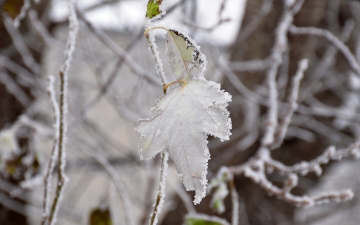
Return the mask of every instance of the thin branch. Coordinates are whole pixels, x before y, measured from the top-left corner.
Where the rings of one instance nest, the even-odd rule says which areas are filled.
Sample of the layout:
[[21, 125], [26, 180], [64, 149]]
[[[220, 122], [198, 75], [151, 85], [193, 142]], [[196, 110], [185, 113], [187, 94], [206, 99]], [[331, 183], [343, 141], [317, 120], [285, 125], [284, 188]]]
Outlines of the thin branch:
[[262, 21], [269, 13], [272, 9], [273, 0], [263, 0], [263, 2], [257, 14], [252, 17], [250, 21], [246, 26], [246, 27], [242, 29], [240, 33], [237, 41], [237, 45], [238, 45], [243, 42], [252, 34]]
[[244, 71], [259, 71], [264, 70], [270, 67], [271, 63], [271, 60], [267, 59], [263, 59], [265, 60], [260, 60], [242, 61], [231, 62], [230, 61], [229, 66], [232, 70], [237, 72]]
[[132, 214], [131, 207], [128, 195], [123, 183], [122, 184], [121, 180], [113, 166], [105, 159], [102, 155], [90, 150], [84, 145], [82, 145], [81, 148], [82, 150], [94, 159], [105, 169], [109, 176], [112, 180], [117, 190], [120, 197], [122, 203], [125, 216], [125, 220], [126, 224], [131, 225], [135, 224], [134, 223], [132, 219]]
[[149, 83], [153, 85], [157, 85], [158, 83], [154, 77], [150, 76], [148, 72], [139, 66], [128, 54], [103, 32], [99, 29], [97, 28], [86, 19], [83, 13], [80, 9], [77, 9], [77, 13], [79, 17], [94, 34], [100, 40], [112, 51], [120, 58], [124, 60], [124, 61], [133, 72], [149, 82]]
[[55, 79], [53, 76], [49, 76], [49, 80], [48, 93], [50, 97], [52, 108], [53, 106], [55, 121], [54, 125], [55, 131], [55, 135], [53, 143], [53, 145], [51, 153], [43, 179], [44, 181], [43, 206], [42, 204], [42, 208], [43, 212], [42, 219], [42, 223], [40, 224], [44, 225], [48, 217], [49, 211], [48, 204], [49, 206], [49, 192], [51, 189], [50, 183], [51, 179], [52, 172], [54, 168], [55, 164], [55, 161], [58, 155], [58, 145], [59, 135], [60, 119], [59, 114], [60, 116], [60, 111], [59, 106], [56, 100], [56, 96], [54, 87], [54, 83]]
[[[159, 54], [156, 43], [155, 39], [155, 35], [149, 32], [145, 31], [145, 33], [144, 34], [148, 41], [150, 48], [150, 49], [155, 60], [156, 65], [156, 69], [159, 76], [162, 84], [163, 86], [167, 84], [167, 81], [166, 76], [163, 69], [163, 65], [161, 60], [159, 56]], [[166, 89], [164, 89], [164, 94], [166, 91]]]
[[282, 62], [282, 55], [286, 52], [288, 43], [287, 38], [287, 33], [293, 21], [295, 14], [300, 10], [304, 0], [298, 0], [293, 5], [289, 5], [285, 4], [284, 11], [279, 24], [276, 30], [276, 34], [275, 41], [272, 51], [271, 58], [273, 61], [272, 65], [267, 72], [267, 80], [269, 88], [269, 108], [268, 119], [265, 133], [262, 140], [262, 145], [267, 146], [273, 144], [276, 130], [278, 123], [278, 103], [277, 105], [278, 97], [278, 93], [277, 89], [276, 76], [279, 68]]
[[238, 225], [239, 223], [239, 197], [237, 192], [236, 189], [233, 176], [232, 174], [228, 174], [230, 175], [228, 183], [229, 183], [230, 190], [231, 194], [232, 208], [232, 214], [231, 225]]
[[304, 73], [308, 66], [308, 59], [304, 59], [299, 62], [298, 66], [298, 70], [292, 81], [292, 87], [290, 93], [289, 100], [288, 98], [289, 107], [288, 111], [285, 116], [282, 123], [278, 128], [277, 132], [275, 134], [275, 141], [272, 147], [273, 148], [278, 148], [282, 143], [284, 139], [287, 132], [287, 129], [291, 121], [292, 116], [294, 112], [297, 108], [298, 106], [297, 101], [299, 93], [300, 83], [304, 75]]
[[177, 195], [179, 196], [184, 205], [187, 210], [188, 213], [196, 213], [196, 210], [192, 201], [190, 197], [186, 192], [181, 184], [172, 184], [172, 186]]
[[31, 102], [31, 100], [28, 96], [14, 79], [8, 74], [1, 71], [0, 72], [0, 82], [2, 82], [9, 92], [25, 107], [28, 107]]
[[21, 56], [24, 63], [34, 74], [39, 75], [40, 75], [41, 70], [40, 66], [35, 60], [29, 49], [26, 45], [22, 37], [24, 36], [20, 34], [20, 33], [14, 26], [14, 25], [11, 20], [8, 16], [5, 16], [4, 21], [5, 28], [6, 28], [13, 42], [14, 46]]
[[[299, 101], [301, 101], [314, 94], [314, 90], [319, 83], [319, 81], [323, 76], [328, 69], [333, 63], [338, 50], [339, 49], [332, 45], [327, 48], [327, 49], [323, 55], [321, 62], [318, 64], [314, 72], [313, 73], [311, 82], [307, 85], [305, 87], [302, 93], [299, 98]], [[351, 32], [353, 31], [354, 27], [355, 24], [353, 20], [347, 20], [342, 31], [340, 35], [340, 39], [342, 42], [346, 42], [350, 37]]]
[[59, 130], [58, 149], [58, 171], [57, 175], [58, 180], [55, 195], [51, 209], [49, 217], [49, 225], [55, 224], [56, 216], [67, 179], [65, 175], [66, 158], [66, 145], [67, 123], [67, 90], [68, 73], [69, 73], [70, 66], [75, 48], [77, 34], [79, 26], [75, 10], [75, 0], [67, 0], [68, 7], [69, 11], [69, 31], [64, 60], [59, 72], [60, 78], [60, 99], [59, 103], [60, 115], [59, 114], [60, 122]]
[[347, 60], [352, 70], [359, 76], [360, 76], [360, 66], [355, 57], [351, 52], [349, 48], [335, 36], [329, 31], [313, 27], [297, 27], [293, 25], [292, 25], [289, 30], [291, 34], [300, 35], [311, 35], [323, 37], [327, 39], [329, 41], [341, 51]]
[[156, 200], [155, 201], [153, 211], [151, 215], [151, 218], [149, 222], [150, 225], [156, 225], [158, 221], [158, 215], [160, 212], [164, 201], [166, 184], [166, 179], [168, 163], [167, 164], [168, 158], [168, 153], [165, 151], [163, 151], [161, 155], [161, 159], [160, 174], [159, 188]]

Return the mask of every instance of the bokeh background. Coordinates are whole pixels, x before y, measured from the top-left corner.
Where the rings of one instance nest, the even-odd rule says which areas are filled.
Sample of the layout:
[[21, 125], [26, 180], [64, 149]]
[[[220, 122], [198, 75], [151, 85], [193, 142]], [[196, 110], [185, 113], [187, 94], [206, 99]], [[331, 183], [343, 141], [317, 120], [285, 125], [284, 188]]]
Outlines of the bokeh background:
[[[146, 162], [139, 159], [140, 136], [134, 129], [139, 119], [151, 117], [150, 108], [163, 93], [161, 83], [152, 83], [132, 71], [116, 49], [121, 49], [151, 77], [158, 79], [153, 58], [147, 41], [143, 34], [146, 21], [145, 15], [147, 0], [76, 0], [80, 23], [68, 83], [68, 132], [66, 173], [69, 178], [58, 213], [57, 225], [88, 224], [94, 209], [108, 210], [113, 224], [125, 224], [124, 209], [117, 191], [112, 171], [124, 186], [130, 201], [131, 216], [136, 224], [147, 224], [158, 188], [160, 156]], [[62, 63], [69, 27], [67, 2], [63, 0], [12, 1], [21, 6], [30, 3], [17, 28], [12, 22], [4, 6], [10, 1], [0, 0], [1, 11], [0, 32], [0, 225], [32, 225], [41, 223], [44, 186], [43, 179], [54, 141], [54, 113], [47, 90], [49, 74], [56, 76], [55, 89], [59, 94], [59, 69]], [[225, 142], [209, 137], [210, 154], [208, 181], [214, 177], [221, 166], [235, 166], [243, 164], [257, 154], [267, 124], [268, 90], [266, 75], [273, 62], [271, 55], [284, 7], [295, 0], [163, 0], [162, 9], [168, 12], [156, 22], [176, 29], [192, 37], [201, 47], [208, 60], [205, 78], [220, 83], [222, 88], [234, 97], [228, 108], [233, 122], [232, 136]], [[297, 70], [299, 61], [306, 57], [310, 62], [301, 82], [298, 101], [299, 107], [294, 113], [282, 145], [271, 152], [272, 158], [288, 165], [311, 160], [319, 156], [331, 145], [341, 149], [359, 141], [360, 133], [360, 78], [339, 49], [325, 38], [309, 35], [293, 35], [288, 33], [287, 47], [276, 77], [279, 106], [285, 104], [291, 91], [291, 81]], [[300, 208], [276, 197], [242, 174], [233, 178], [239, 197], [239, 225], [262, 225], [294, 224], [301, 225], [359, 225], [360, 164], [353, 156], [340, 160], [321, 165], [323, 172], [320, 177], [313, 173], [300, 176], [298, 186], [290, 193], [301, 196], [351, 189], [355, 195], [352, 201], [322, 204], [307, 208]], [[299, 27], [317, 27], [328, 31], [340, 40], [360, 63], [360, 0], [305, 0], [299, 12], [295, 15], [293, 24]], [[225, 197], [225, 212], [218, 214], [210, 205], [213, 190], [199, 205], [192, 206], [193, 192], [186, 192], [171, 160], [169, 164], [165, 202], [159, 217], [159, 224], [168, 225], [183, 224], [185, 215], [191, 211], [220, 217], [231, 222], [231, 197]], [[156, 32], [156, 40], [168, 80], [175, 80], [169, 67], [165, 50], [164, 32]], [[266, 173], [267, 178], [276, 186], [281, 187], [286, 179], [282, 173]], [[52, 177], [51, 199], [53, 198], [56, 182], [56, 169]], [[279, 107], [279, 122], [286, 116], [286, 107]]]

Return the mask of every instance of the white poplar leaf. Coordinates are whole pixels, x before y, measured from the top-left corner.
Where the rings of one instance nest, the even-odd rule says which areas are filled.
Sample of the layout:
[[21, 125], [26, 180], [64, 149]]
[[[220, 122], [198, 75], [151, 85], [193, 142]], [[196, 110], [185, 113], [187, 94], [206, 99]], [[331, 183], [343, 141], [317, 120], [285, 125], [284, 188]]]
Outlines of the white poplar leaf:
[[206, 59], [205, 55], [200, 52], [200, 47], [189, 37], [175, 30], [167, 30], [167, 39], [166, 48], [167, 54], [169, 58], [169, 63], [172, 70], [176, 79], [178, 80], [186, 78], [193, 78], [202, 77], [204, 71], [206, 67]]
[[206, 193], [207, 180], [206, 176], [207, 172], [207, 164], [210, 157], [209, 151], [207, 145], [207, 135], [209, 134], [224, 140], [228, 140], [230, 135], [231, 121], [229, 117], [229, 113], [226, 108], [232, 96], [220, 89], [220, 85], [211, 81], [207, 81], [204, 77], [199, 77], [195, 79], [183, 79], [179, 82], [180, 86], [161, 97], [155, 105], [152, 110], [154, 114], [153, 118], [141, 120], [136, 128], [141, 135], [141, 150], [140, 154], [142, 159], [149, 159], [164, 150], [168, 152], [171, 158], [174, 162], [177, 170], [183, 180], [184, 185], [187, 191], [195, 190], [195, 196], [194, 203], [198, 204]]

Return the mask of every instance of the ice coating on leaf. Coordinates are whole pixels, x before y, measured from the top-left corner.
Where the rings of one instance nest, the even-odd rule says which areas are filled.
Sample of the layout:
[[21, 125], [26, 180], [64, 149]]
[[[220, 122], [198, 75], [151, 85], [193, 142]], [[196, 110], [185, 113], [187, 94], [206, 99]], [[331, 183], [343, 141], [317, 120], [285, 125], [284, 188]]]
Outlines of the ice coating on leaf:
[[166, 149], [174, 162], [178, 173], [182, 176], [184, 185], [187, 190], [195, 190], [195, 198], [194, 203], [198, 204], [205, 195], [207, 182], [206, 176], [207, 172], [207, 163], [210, 158], [209, 151], [207, 147], [207, 135], [209, 134], [224, 140], [228, 140], [230, 135], [231, 121], [229, 118], [229, 113], [226, 108], [231, 98], [229, 94], [220, 89], [220, 86], [208, 81], [203, 78], [193, 80], [188, 80], [178, 87], [169, 93], [161, 97], [152, 110], [156, 115], [150, 119], [141, 120], [136, 128], [141, 135], [141, 150], [140, 154], [143, 159], [150, 159], [163, 150]]
[[170, 29], [167, 33], [166, 51], [169, 58], [169, 63], [172, 70], [176, 79], [178, 80], [186, 78], [194, 78], [203, 77], [203, 73], [206, 67], [206, 59], [205, 55], [200, 52], [200, 47], [189, 37], [183, 34], [178, 31]]

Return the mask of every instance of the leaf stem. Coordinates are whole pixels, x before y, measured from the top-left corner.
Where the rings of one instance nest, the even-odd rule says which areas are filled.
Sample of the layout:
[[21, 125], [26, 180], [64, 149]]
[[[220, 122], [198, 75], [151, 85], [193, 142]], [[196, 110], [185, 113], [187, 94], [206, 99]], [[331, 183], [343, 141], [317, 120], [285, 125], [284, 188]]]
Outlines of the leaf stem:
[[158, 213], [161, 211], [161, 208], [163, 204], [165, 195], [166, 181], [167, 170], [168, 164], [167, 165], [168, 157], [168, 153], [164, 150], [161, 154], [161, 162], [160, 175], [159, 188], [156, 200], [155, 201], [153, 211], [151, 215], [151, 218], [149, 222], [150, 225], [156, 225], [158, 221], [157, 218]]
[[[151, 51], [154, 57], [156, 65], [156, 69], [161, 81], [162, 85], [164, 85], [167, 83], [167, 79], [166, 78], [165, 73], [163, 70], [163, 65], [159, 56], [159, 51], [158, 53], [157, 46], [155, 40], [155, 36], [148, 33], [151, 30], [156, 28], [157, 27], [153, 27], [146, 30], [145, 30], [144, 34], [148, 41], [150, 48]], [[158, 27], [159, 29], [161, 28], [159, 27]], [[163, 29], [165, 29], [164, 27]]]

